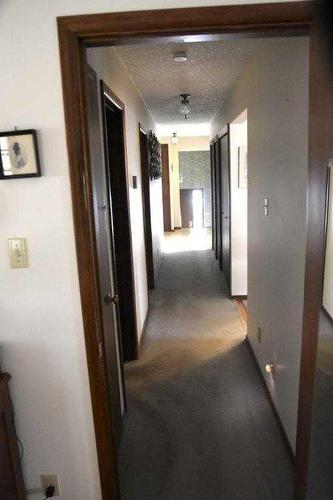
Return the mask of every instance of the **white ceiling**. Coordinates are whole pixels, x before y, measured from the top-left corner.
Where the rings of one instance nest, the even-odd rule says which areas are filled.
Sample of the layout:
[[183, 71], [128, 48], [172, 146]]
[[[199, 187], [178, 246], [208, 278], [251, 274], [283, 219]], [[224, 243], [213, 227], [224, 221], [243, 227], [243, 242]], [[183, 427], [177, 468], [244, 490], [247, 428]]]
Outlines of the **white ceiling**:
[[[217, 41], [189, 43], [181, 45], [170, 42], [159, 44], [121, 46], [116, 48], [157, 123], [163, 124], [178, 123], [183, 120], [179, 112], [179, 93], [191, 93], [190, 99], [191, 111], [187, 123], [196, 123], [209, 122], [221, 105], [231, 88], [243, 71], [247, 62], [253, 55], [261, 40], [256, 39]], [[188, 62], [177, 62], [173, 60], [173, 51], [187, 49]]]

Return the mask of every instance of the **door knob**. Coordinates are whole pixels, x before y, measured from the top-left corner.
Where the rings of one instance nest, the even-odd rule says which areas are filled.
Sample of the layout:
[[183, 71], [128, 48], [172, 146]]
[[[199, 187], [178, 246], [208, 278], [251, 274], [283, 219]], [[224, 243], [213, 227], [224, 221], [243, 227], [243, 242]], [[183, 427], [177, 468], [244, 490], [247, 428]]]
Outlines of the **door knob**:
[[104, 300], [105, 304], [110, 305], [111, 303], [116, 304], [120, 303], [119, 302], [119, 298], [118, 295], [113, 295], [109, 293], [108, 293], [104, 295]]

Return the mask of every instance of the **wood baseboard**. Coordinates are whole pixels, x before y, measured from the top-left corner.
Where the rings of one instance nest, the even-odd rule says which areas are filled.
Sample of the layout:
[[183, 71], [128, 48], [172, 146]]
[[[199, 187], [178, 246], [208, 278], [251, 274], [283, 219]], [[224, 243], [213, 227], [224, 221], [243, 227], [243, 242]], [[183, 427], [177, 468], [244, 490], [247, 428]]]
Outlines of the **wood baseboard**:
[[246, 336], [246, 343], [253, 359], [257, 368], [259, 375], [265, 390], [277, 422], [279, 426], [281, 433], [289, 454], [293, 468], [295, 468], [295, 463], [296, 459], [294, 451], [290, 443], [284, 427], [276, 406], [274, 401], [268, 388], [266, 381], [259, 364], [256, 356], [249, 340], [248, 336]]
[[244, 305], [242, 300], [238, 299], [235, 299], [235, 301], [240, 317], [242, 323], [245, 330], [247, 330], [247, 323], [248, 317], [247, 310]]

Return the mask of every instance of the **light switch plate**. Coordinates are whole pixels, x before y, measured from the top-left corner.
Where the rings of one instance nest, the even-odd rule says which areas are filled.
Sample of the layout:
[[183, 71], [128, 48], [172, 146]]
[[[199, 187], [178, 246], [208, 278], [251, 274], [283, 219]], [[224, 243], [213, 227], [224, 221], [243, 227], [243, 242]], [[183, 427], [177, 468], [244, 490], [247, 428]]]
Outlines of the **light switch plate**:
[[10, 259], [10, 264], [11, 268], [25, 268], [29, 267], [28, 257], [27, 244], [25, 238], [8, 238], [9, 249]]

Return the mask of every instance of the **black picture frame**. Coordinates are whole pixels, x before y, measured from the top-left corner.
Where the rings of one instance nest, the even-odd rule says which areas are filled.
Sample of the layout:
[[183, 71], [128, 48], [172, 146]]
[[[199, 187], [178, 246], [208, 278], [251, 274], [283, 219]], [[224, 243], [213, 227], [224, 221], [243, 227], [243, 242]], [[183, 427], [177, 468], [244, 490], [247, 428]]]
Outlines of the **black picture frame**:
[[[8, 131], [0, 132], [0, 180], [8, 180], [22, 178], [40, 177], [41, 173], [39, 153], [38, 144], [37, 131], [34, 129], [26, 129], [24, 130], [20, 130]], [[24, 173], [24, 165], [19, 167], [22, 168], [22, 172], [13, 173], [9, 173], [11, 170], [4, 167], [4, 157], [6, 153], [9, 157], [10, 156], [10, 152], [4, 153], [5, 149], [1, 149], [1, 139], [8, 137], [27, 136], [26, 140], [27, 144], [31, 140], [31, 144], [28, 144], [31, 148], [30, 154], [33, 154], [33, 158], [29, 160], [33, 162], [33, 172], [29, 171], [26, 173]], [[31, 171], [31, 165], [30, 168], [26, 168]], [[7, 161], [11, 161], [10, 157]], [[17, 147], [20, 147], [19, 143]]]

